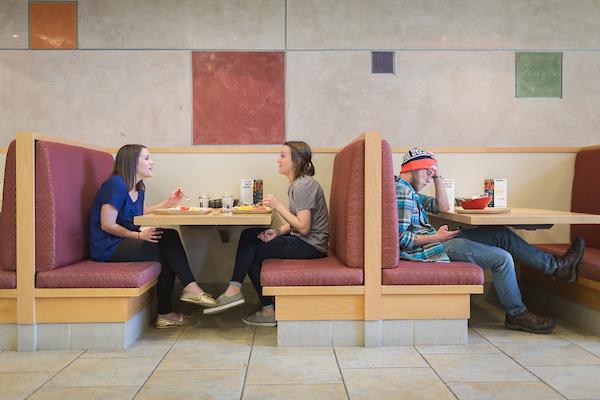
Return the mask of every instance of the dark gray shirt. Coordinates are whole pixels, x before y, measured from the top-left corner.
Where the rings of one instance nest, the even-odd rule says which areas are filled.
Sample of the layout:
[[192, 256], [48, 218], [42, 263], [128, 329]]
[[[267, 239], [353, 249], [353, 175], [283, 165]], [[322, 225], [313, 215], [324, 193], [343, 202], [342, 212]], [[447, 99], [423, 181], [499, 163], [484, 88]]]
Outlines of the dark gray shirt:
[[311, 227], [308, 235], [303, 235], [293, 230], [291, 231], [291, 235], [295, 235], [321, 252], [327, 253], [328, 245], [328, 211], [323, 191], [319, 183], [312, 176], [301, 176], [291, 183], [288, 189], [289, 205], [290, 212], [296, 216], [298, 211], [309, 209], [311, 212]]

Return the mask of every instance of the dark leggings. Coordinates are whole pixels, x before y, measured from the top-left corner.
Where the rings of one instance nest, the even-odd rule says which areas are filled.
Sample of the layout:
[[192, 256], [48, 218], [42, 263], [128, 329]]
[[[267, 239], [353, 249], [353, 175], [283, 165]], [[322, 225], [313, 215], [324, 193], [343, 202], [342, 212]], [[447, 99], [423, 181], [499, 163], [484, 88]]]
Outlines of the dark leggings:
[[285, 235], [279, 236], [266, 243], [256, 237], [257, 235], [265, 229], [263, 228], [251, 228], [243, 231], [241, 235], [237, 251], [234, 270], [231, 281], [242, 283], [247, 274], [259, 296], [262, 306], [268, 306], [273, 304], [273, 297], [266, 297], [262, 295], [262, 287], [260, 281], [260, 275], [263, 261], [268, 258], [283, 259], [313, 259], [327, 256], [296, 236], [290, 235]]
[[177, 231], [172, 229], [163, 229], [161, 238], [157, 244], [142, 240], [125, 238], [118, 245], [112, 256], [106, 261], [113, 262], [127, 262], [150, 261], [160, 262], [162, 266], [157, 285], [158, 314], [167, 314], [171, 312], [171, 300], [175, 278], [177, 275], [184, 287], [195, 280], [190, 268], [185, 251]]

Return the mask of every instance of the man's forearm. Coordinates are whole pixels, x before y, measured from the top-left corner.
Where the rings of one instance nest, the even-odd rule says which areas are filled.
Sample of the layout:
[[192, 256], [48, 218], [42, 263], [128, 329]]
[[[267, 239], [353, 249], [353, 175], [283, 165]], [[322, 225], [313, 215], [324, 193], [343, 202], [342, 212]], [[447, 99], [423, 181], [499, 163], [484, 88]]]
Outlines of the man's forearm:
[[450, 206], [444, 184], [442, 175], [438, 175], [433, 178], [436, 192], [436, 198], [440, 211], [445, 212], [449, 210]]

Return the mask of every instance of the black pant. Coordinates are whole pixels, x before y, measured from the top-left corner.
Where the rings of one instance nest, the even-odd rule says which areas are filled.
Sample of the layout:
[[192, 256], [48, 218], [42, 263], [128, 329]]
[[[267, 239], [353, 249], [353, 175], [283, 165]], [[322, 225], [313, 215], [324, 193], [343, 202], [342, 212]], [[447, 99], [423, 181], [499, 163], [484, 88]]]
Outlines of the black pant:
[[285, 235], [279, 236], [266, 243], [256, 237], [257, 235], [265, 229], [263, 228], [251, 228], [243, 231], [241, 235], [237, 251], [234, 271], [231, 280], [237, 282], [242, 283], [247, 274], [259, 296], [262, 306], [272, 305], [273, 301], [272, 297], [266, 297], [262, 295], [262, 288], [260, 280], [260, 275], [263, 261], [268, 258], [283, 259], [309, 259], [322, 258], [327, 255], [319, 251], [312, 246], [295, 236], [291, 235]]
[[158, 314], [166, 314], [171, 312], [171, 300], [175, 278], [177, 275], [184, 287], [195, 280], [190, 268], [185, 251], [177, 231], [172, 229], [163, 229], [161, 238], [158, 243], [153, 243], [143, 240], [126, 238], [121, 241], [108, 261], [111, 262], [123, 262], [156, 261], [161, 263], [161, 272], [158, 278], [157, 288], [158, 310]]

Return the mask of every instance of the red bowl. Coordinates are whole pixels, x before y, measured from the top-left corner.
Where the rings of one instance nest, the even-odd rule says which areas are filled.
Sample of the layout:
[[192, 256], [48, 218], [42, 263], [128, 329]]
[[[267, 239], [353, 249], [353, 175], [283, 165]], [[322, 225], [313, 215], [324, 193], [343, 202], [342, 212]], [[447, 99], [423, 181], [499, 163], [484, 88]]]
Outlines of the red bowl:
[[474, 199], [466, 200], [461, 203], [461, 206], [465, 209], [483, 209], [488, 206], [489, 203], [491, 202], [492, 198], [491, 196], [484, 196], [486, 197], [481, 197]]

